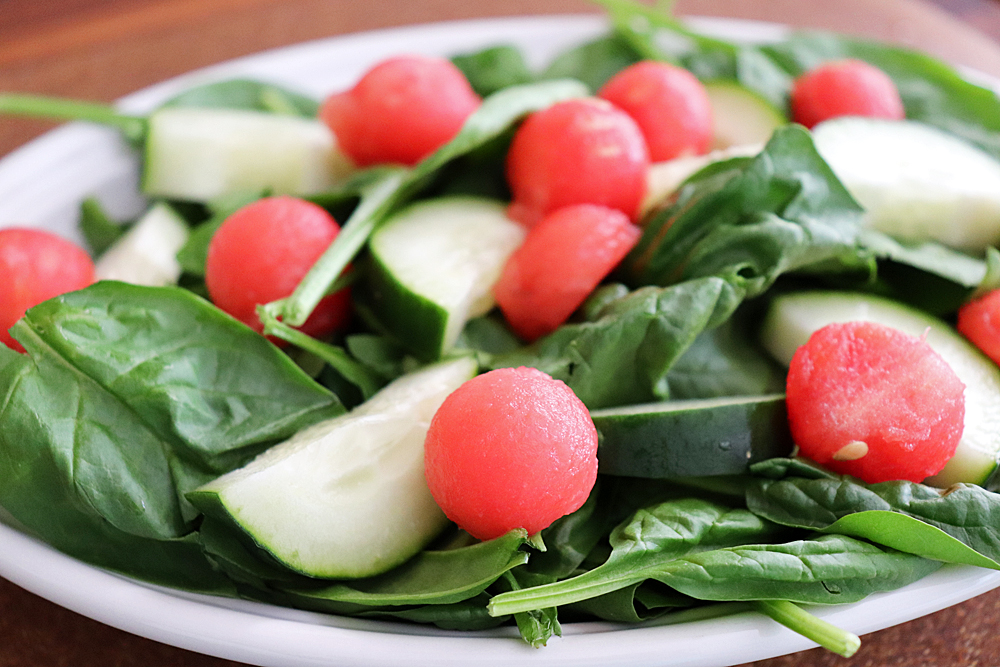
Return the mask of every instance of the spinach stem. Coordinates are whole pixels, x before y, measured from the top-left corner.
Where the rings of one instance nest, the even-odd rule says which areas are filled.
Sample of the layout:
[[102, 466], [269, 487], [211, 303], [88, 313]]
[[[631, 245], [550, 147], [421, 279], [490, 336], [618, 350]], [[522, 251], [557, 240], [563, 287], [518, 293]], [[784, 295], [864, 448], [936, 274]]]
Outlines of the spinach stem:
[[322, 342], [306, 334], [283, 323], [277, 319], [263, 307], [258, 307], [258, 314], [264, 325], [264, 334], [276, 337], [299, 347], [317, 356], [328, 364], [362, 392], [365, 401], [379, 390], [383, 384], [380, 378], [376, 377], [370, 370], [355, 360], [342, 348]]
[[291, 295], [280, 302], [279, 313], [283, 321], [293, 327], [302, 325], [322, 298], [327, 294], [329, 289], [365, 244], [377, 225], [397, 201], [400, 188], [409, 174], [408, 169], [389, 172], [363, 196], [361, 203], [347, 221], [335, 240], [306, 275]]
[[783, 625], [815, 642], [834, 653], [849, 658], [860, 648], [860, 639], [855, 635], [839, 628], [807, 612], [792, 602], [779, 600], [762, 600], [755, 603], [757, 610]]
[[120, 131], [130, 142], [140, 142], [145, 138], [147, 127], [145, 118], [118, 113], [112, 106], [105, 104], [34, 95], [16, 94], [2, 94], [0, 98], [0, 114], [5, 114], [61, 120], [75, 120], [93, 122], [112, 127]]

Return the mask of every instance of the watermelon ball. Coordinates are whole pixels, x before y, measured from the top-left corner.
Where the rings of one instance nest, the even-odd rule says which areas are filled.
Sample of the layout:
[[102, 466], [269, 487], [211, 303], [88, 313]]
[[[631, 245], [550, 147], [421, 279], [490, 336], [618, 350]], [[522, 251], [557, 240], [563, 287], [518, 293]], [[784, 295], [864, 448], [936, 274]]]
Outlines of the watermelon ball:
[[[339, 233], [340, 226], [324, 208], [305, 200], [288, 196], [264, 197], [241, 208], [226, 218], [212, 238], [208, 248], [205, 272], [206, 285], [210, 298], [216, 306], [258, 332], [262, 332], [264, 327], [257, 314], [258, 306], [289, 296]], [[322, 299], [300, 330], [313, 337], [322, 337], [344, 328], [349, 321], [351, 313], [350, 290], [345, 288]]]
[[530, 227], [556, 209], [577, 204], [596, 204], [620, 210], [633, 220], [637, 217], [646, 191], [646, 179], [650, 158], [646, 141], [638, 124], [624, 111], [604, 99], [587, 98], [564, 101], [530, 115], [515, 132], [506, 160], [506, 176], [513, 197], [508, 216]]
[[786, 400], [791, 433], [802, 455], [838, 473], [848, 474], [870, 483], [897, 480], [920, 482], [941, 470], [954, 453], [964, 428], [964, 386], [949, 365], [922, 339], [874, 322], [833, 323], [815, 332], [792, 358], [787, 379]]
[[995, 362], [1000, 364], [1000, 289], [989, 292], [985, 295], [966, 304], [958, 311], [957, 329], [972, 343]]
[[890, 77], [880, 69], [861, 60], [845, 59], [825, 63], [803, 74], [794, 82], [791, 98], [792, 117], [795, 121], [810, 128], [827, 119], [843, 116], [858, 116], [898, 120], [905, 118], [905, 110], [896, 85]]
[[460, 130], [465, 121], [480, 105], [481, 101], [460, 69], [444, 58], [415, 55], [404, 55], [385, 60], [368, 71], [352, 89], [332, 95], [325, 100], [319, 115], [336, 136], [341, 147], [356, 165], [363, 167], [383, 163], [415, 164], [452, 139]]
[[69, 241], [43, 230], [30, 228], [8, 228], [0, 230], [0, 343], [20, 352], [25, 352], [24, 348], [7, 332], [31, 307], [56, 296], [86, 287], [94, 281], [94, 265], [88, 254], [81, 248]]
[[425, 443], [425, 474], [431, 494], [447, 516], [474, 537], [484, 540], [495, 538], [521, 527], [531, 535], [549, 526], [555, 520], [578, 509], [587, 500], [597, 476], [597, 432], [586, 407], [567, 385], [536, 369], [523, 367], [493, 370], [468, 381], [447, 397], [432, 419]]
[[497, 303], [511, 327], [523, 339], [531, 341], [552, 332], [567, 320], [604, 278], [616, 267], [639, 240], [642, 231], [621, 211], [598, 205], [580, 204], [560, 208], [549, 214], [529, 230], [524, 242], [508, 259], [493, 291]]
[[703, 84], [689, 71], [681, 67], [658, 61], [642, 61], [626, 68], [610, 79], [598, 92], [598, 96], [611, 102], [628, 113], [638, 124], [648, 144], [651, 160], [655, 162], [670, 160], [681, 157], [706, 153], [711, 146], [714, 134], [714, 121], [711, 101]]

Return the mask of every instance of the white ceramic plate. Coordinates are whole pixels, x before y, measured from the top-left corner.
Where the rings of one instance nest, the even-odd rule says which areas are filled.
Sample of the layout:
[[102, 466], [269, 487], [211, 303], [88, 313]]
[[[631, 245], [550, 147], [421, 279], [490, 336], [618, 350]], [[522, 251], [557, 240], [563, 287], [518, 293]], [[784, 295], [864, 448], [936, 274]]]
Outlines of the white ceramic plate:
[[[78, 562], [21, 533], [9, 523], [0, 523], [0, 576], [58, 604], [105, 623], [142, 636], [203, 653], [269, 667], [335, 666], [340, 667], [458, 667], [521, 664], [531, 667], [650, 666], [722, 667], [808, 649], [815, 644], [763, 617], [749, 613], [672, 625], [624, 626], [602, 623], [564, 625], [564, 635], [538, 651], [523, 644], [511, 628], [481, 633], [457, 633], [410, 625], [341, 618], [247, 602], [193, 595], [145, 585]], [[594, 17], [567, 16], [456, 22], [366, 33], [284, 48], [205, 69], [137, 93], [122, 102], [123, 109], [141, 113], [177, 91], [205, 81], [240, 76], [270, 79], [319, 97], [352, 84], [363, 70], [386, 56], [403, 52], [449, 55], [500, 43], [518, 43], [538, 66], [563, 49], [605, 30], [604, 22]], [[136, 191], [137, 159], [110, 130], [74, 124], [48, 134], [0, 161], [0, 227], [16, 224], [44, 227], [75, 239], [78, 202], [89, 196], [98, 196], [113, 214], [126, 218], [137, 214], [145, 204]], [[926, 615], [1000, 586], [1000, 573], [964, 567], [948, 567], [900, 591], [876, 595], [860, 603], [812, 610], [820, 617], [860, 635]], [[703, 19], [696, 26], [726, 39], [767, 40], [781, 37], [783, 30], [778, 25]]]

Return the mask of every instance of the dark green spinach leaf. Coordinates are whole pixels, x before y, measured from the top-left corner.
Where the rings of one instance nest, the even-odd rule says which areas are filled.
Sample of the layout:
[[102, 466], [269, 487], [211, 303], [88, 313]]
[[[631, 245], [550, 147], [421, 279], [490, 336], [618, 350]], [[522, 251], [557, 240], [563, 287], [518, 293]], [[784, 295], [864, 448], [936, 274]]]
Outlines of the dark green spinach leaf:
[[708, 275], [722, 276], [748, 298], [764, 293], [782, 273], [807, 269], [822, 271], [874, 270], [874, 259], [858, 249], [862, 210], [816, 151], [808, 131], [796, 125], [778, 129], [761, 153], [756, 158], [732, 160], [700, 173], [683, 186], [675, 203], [647, 222], [644, 234], [626, 262], [636, 283], [665, 285]]
[[869, 485], [851, 477], [835, 475], [803, 460], [775, 459], [757, 464], [750, 469], [757, 477], [747, 489], [747, 506], [757, 514], [784, 525], [860, 537], [899, 550], [938, 560], [1000, 569], [1000, 496], [975, 485], [961, 484], [944, 491], [907, 481], [895, 481]]
[[185, 106], [251, 110], [312, 118], [316, 116], [319, 106], [316, 100], [272, 83], [243, 79], [234, 79], [200, 85], [186, 90], [164, 102], [163, 107], [172, 107]]
[[642, 57], [627, 40], [618, 35], [612, 34], [575, 47], [557, 56], [541, 75], [541, 79], [560, 79], [567, 78], [582, 81], [591, 92], [596, 92], [612, 77], [623, 69], [639, 61]]
[[502, 45], [492, 47], [473, 53], [454, 56], [451, 60], [465, 75], [473, 89], [478, 95], [485, 97], [507, 87], [529, 83], [534, 80], [534, 76], [528, 66], [521, 51], [516, 46]]
[[[219, 574], [209, 567], [190, 533], [196, 513], [183, 497], [183, 493], [249, 460], [265, 447], [314, 422], [340, 414], [344, 410], [335, 397], [303, 374], [287, 357], [261, 337], [192, 294], [178, 288], [148, 288], [112, 282], [103, 282], [37, 305], [11, 329], [29, 355], [0, 351], [0, 504], [31, 531], [73, 556], [136, 576], [188, 588], [218, 587]], [[191, 578], [207, 581], [197, 586]]]
[[668, 501], [639, 511], [629, 520], [612, 531], [610, 539], [613, 550], [607, 562], [578, 576], [552, 583], [498, 595], [490, 602], [490, 612], [494, 614], [508, 614], [569, 604], [601, 595], [659, 576], [673, 561], [696, 552], [752, 542], [770, 541], [785, 531], [743, 509], [736, 509], [697, 499], [691, 498]]
[[424, 550], [402, 565], [386, 573], [370, 578], [316, 585], [283, 587], [284, 591], [301, 606], [336, 612], [344, 605], [373, 606], [388, 606], [455, 603], [475, 597], [505, 573], [527, 561], [529, 554], [521, 549], [529, 540], [524, 530], [515, 530], [499, 538], [463, 547], [439, 551]]
[[80, 207], [80, 215], [79, 228], [89, 249], [94, 256], [99, 256], [119, 239], [128, 230], [128, 225], [112, 221], [98, 200], [94, 198], [88, 198], [83, 201]]
[[742, 295], [722, 278], [701, 278], [682, 282], [667, 288], [645, 287], [608, 304], [594, 321], [565, 325], [526, 349], [493, 358], [493, 367], [533, 366], [567, 383], [590, 409], [669, 399], [668, 370], [703, 331], [719, 324], [729, 316], [740, 302]]

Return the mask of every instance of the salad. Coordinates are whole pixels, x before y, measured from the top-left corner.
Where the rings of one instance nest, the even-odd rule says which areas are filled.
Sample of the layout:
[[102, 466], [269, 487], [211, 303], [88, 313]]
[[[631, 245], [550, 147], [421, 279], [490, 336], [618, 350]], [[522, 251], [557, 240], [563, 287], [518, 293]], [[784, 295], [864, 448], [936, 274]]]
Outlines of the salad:
[[[211, 116], [273, 123], [260, 137], [282, 137], [278, 145], [253, 149], [308, 165], [315, 143], [317, 103], [273, 85], [239, 80], [191, 91], [142, 120], [109, 111], [102, 117], [144, 147], [144, 188], [161, 200], [125, 233], [89, 201], [80, 222], [106, 276], [139, 254], [143, 229], [170, 230], [179, 251], [150, 282], [179, 282], [179, 287], [144, 287], [106, 280], [40, 303], [12, 329], [27, 355], [0, 349], [2, 504], [28, 530], [75, 557], [159, 584], [337, 613], [476, 629], [514, 621], [529, 644], [542, 645], [568, 619], [639, 621], [713, 602], [742, 601], [845, 654], [855, 641], [810, 617], [797, 604], [846, 602], [905, 585], [950, 561], [996, 568], [996, 496], [990, 491], [997, 453], [997, 371], [946, 324], [977, 293], [997, 286], [988, 211], [947, 219], [944, 239], [909, 210], [900, 222], [899, 201], [866, 199], [864, 176], [828, 148], [886, 140], [903, 152], [928, 124], [945, 157], [966, 159], [985, 180], [996, 153], [996, 98], [921, 55], [827, 36], [798, 37], [766, 47], [744, 47], [701, 37], [640, 5], [608, 2], [614, 32], [562, 55], [542, 74], [528, 70], [513, 49], [500, 47], [454, 59], [484, 101], [453, 139], [408, 168], [339, 165], [318, 179], [296, 169], [294, 179], [241, 190], [184, 191], [192, 149], [165, 139]], [[502, 169], [513, 136], [526, 116], [598, 91], [612, 75], [639, 60], [673, 60], [712, 84], [714, 109], [736, 108], [730, 152], [670, 164], [663, 198], [644, 203], [637, 243], [559, 327], [542, 333], [518, 326], [476, 297], [483, 272], [450, 265], [451, 254], [477, 243], [502, 258], [476, 254], [472, 269], [504, 262], [525, 234], [505, 220], [511, 190]], [[332, 527], [309, 478], [327, 479], [309, 453], [316, 442], [378, 432], [380, 442], [424, 442], [420, 428], [459, 384], [482, 371], [534, 367], [564, 382], [585, 405], [602, 436], [598, 481], [581, 507], [533, 535], [515, 529], [493, 539], [473, 540], [399, 483], [424, 463], [395, 454], [378, 465], [400, 475], [347, 484], [364, 497], [356, 517], [338, 510]], [[965, 382], [965, 431], [947, 468], [929, 482], [865, 483], [789, 455], [783, 366], [816, 328], [842, 319], [873, 319], [923, 335], [956, 372], [972, 367], [977, 383]], [[247, 318], [225, 315], [206, 301], [211, 243], [227, 219], [277, 192], [295, 192], [345, 224], [308, 274]], [[824, 61], [847, 56], [873, 63], [891, 73], [915, 127], [829, 124], [811, 133], [785, 123], [788, 91], [797, 75]], [[347, 284], [353, 292], [353, 321], [313, 337], [300, 326]], [[423, 527], [409, 545], [363, 550], [399, 533], [402, 507]], [[297, 535], [340, 541], [353, 563], [288, 542]], [[324, 453], [339, 471], [371, 453], [341, 448]], [[676, 451], [629, 446], [663, 434]], [[254, 317], [280, 348], [236, 320]], [[472, 273], [470, 292], [456, 295], [454, 277]], [[421, 285], [427, 266], [456, 272]], [[463, 238], [452, 221], [456, 216], [478, 226]], [[143, 272], [159, 263], [144, 257]]]

